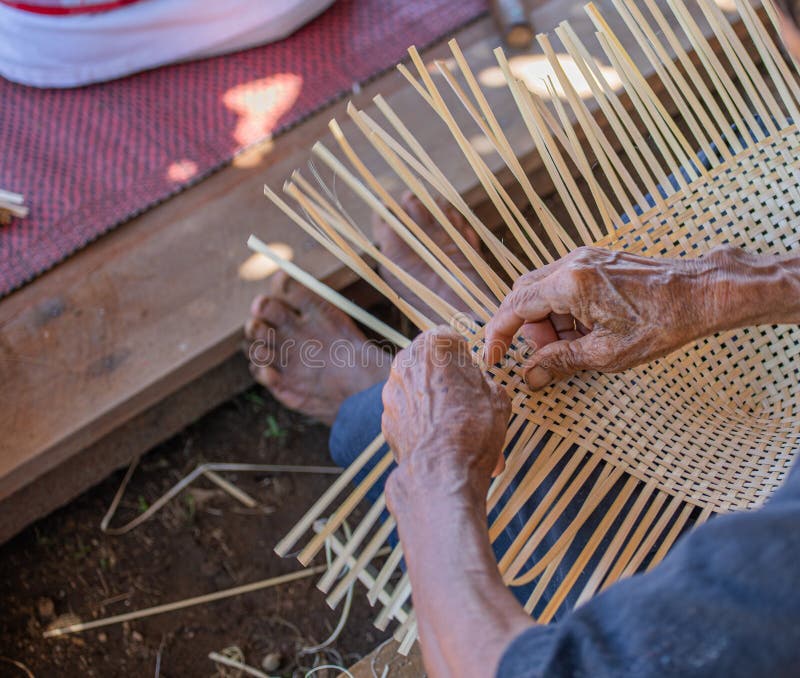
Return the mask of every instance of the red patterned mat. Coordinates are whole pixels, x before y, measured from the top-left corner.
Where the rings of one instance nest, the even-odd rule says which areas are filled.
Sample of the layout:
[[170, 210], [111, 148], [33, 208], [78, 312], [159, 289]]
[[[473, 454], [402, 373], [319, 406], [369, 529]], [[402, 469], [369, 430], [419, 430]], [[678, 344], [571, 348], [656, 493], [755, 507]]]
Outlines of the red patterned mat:
[[295, 123], [400, 60], [409, 44], [426, 45], [485, 12], [487, 0], [338, 0], [328, 11], [285, 41], [223, 57], [166, 67], [110, 83], [73, 90], [34, 90], [0, 79], [0, 188], [24, 194], [30, 217], [0, 227], [0, 298], [24, 284], [103, 234], [228, 163], [238, 151]]

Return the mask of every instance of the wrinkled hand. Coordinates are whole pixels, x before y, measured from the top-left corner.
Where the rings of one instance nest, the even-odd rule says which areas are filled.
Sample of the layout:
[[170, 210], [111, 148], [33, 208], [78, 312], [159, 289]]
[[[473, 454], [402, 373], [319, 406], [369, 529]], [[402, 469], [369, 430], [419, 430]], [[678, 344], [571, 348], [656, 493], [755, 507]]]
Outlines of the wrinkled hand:
[[484, 372], [474, 364], [466, 341], [448, 327], [440, 327], [419, 335], [409, 347], [398, 354], [383, 392], [384, 410], [381, 427], [404, 475], [419, 478], [434, 475], [444, 467], [447, 472], [463, 473], [468, 483], [480, 486], [503, 466], [502, 452], [510, 409], [509, 399], [502, 387], [494, 384]]
[[714, 309], [719, 308], [714, 281], [719, 269], [719, 260], [730, 248], [719, 248], [701, 259], [657, 259], [593, 247], [582, 247], [555, 262], [521, 277], [486, 328], [486, 360], [490, 363], [500, 362], [518, 331], [536, 350], [525, 366], [525, 379], [530, 387], [537, 388], [584, 370], [620, 371], [665, 355], [685, 344], [709, 333], [719, 322]]

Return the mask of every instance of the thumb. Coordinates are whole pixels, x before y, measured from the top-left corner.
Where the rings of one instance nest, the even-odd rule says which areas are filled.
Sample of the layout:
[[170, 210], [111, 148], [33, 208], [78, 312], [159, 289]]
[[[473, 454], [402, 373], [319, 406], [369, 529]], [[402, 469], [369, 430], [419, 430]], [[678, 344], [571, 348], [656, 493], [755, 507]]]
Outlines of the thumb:
[[565, 378], [583, 370], [593, 369], [594, 363], [587, 350], [589, 344], [592, 340], [591, 334], [574, 340], [562, 340], [551, 343], [536, 351], [527, 362], [525, 366], [524, 379], [530, 388], [535, 390], [540, 389], [554, 381]]

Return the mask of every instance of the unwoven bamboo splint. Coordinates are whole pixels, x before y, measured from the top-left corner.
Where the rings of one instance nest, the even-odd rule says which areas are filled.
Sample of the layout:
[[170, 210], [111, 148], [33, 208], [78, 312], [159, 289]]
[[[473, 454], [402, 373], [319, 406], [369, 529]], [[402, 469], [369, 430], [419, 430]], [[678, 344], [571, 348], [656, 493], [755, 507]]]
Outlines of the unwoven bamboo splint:
[[[486, 228], [384, 98], [374, 98], [385, 123], [349, 105], [348, 115], [402, 182], [430, 210], [485, 281], [490, 294], [477, 287], [425, 233], [357, 155], [334, 120], [330, 125], [341, 155], [318, 143], [312, 151], [335, 175], [338, 188], [316, 187], [296, 172], [284, 188], [294, 207], [266, 187], [266, 193], [296, 224], [389, 299], [421, 330], [452, 321], [456, 310], [386, 258], [342, 207], [337, 194], [348, 188], [386, 221], [469, 307], [476, 321], [456, 324], [480, 358], [484, 326], [517, 277], [587, 243], [659, 257], [697, 256], [719, 244], [730, 243], [753, 252], [780, 254], [795, 249], [800, 238], [800, 109], [797, 63], [787, 64], [772, 35], [778, 17], [769, 5], [765, 24], [748, 1], [736, 0], [737, 10], [760, 59], [757, 65], [714, 1], [697, 2], [720, 45], [716, 53], [682, 0], [668, 0], [669, 17], [651, 0], [613, 0], [615, 7], [658, 76], [663, 92], [657, 96], [594, 5], [587, 6], [598, 40], [631, 101], [627, 108], [567, 22], [554, 32], [588, 84], [600, 112], [595, 117], [563, 69], [549, 36], [538, 39], [554, 72], [549, 105], [514, 76], [502, 49], [494, 52], [512, 97], [553, 181], [568, 219], [560, 222], [531, 183], [456, 42], [451, 43], [453, 62], [435, 64], [474, 122], [513, 175], [535, 214], [530, 223], [456, 120], [415, 48], [409, 51], [415, 74], [401, 64], [398, 68], [447, 127], [514, 240], [513, 250]], [[571, 589], [580, 583], [579, 604], [618, 579], [661, 561], [691, 518], [701, 524], [713, 514], [757, 507], [781, 484], [800, 440], [796, 402], [800, 332], [794, 327], [759, 327], [716, 335], [650, 364], [619, 374], [585, 373], [536, 393], [525, 386], [518, 368], [527, 348], [519, 340], [502, 365], [485, 367], [495, 380], [505, 385], [513, 401], [506, 471], [492, 483], [488, 498], [493, 541], [545, 479], [551, 487], [498, 563], [507, 584], [536, 583], [525, 608], [543, 622], [550, 621]], [[276, 548], [280, 555], [292, 551], [318, 518], [328, 516], [327, 525], [301, 549], [298, 560], [307, 565], [392, 463], [388, 452], [352, 490], [351, 483], [385, 441], [379, 435]], [[396, 523], [381, 519], [386, 504], [382, 497], [368, 511], [319, 585], [334, 607], [389, 539]], [[416, 639], [416, 619], [410, 604], [411, 584], [401, 565], [402, 549], [398, 544], [374, 576], [367, 597], [383, 604], [375, 623], [382, 629], [395, 619], [402, 652]], [[409, 340], [251, 238], [250, 244], [294, 277], [400, 347]], [[448, 201], [475, 230], [497, 265], [489, 267], [453, 226], [435, 197]], [[615, 485], [621, 488], [583, 550], [568, 548], [582, 525]], [[431, 308], [435, 317], [393, 292], [364, 259], [365, 255], [386, 268]], [[552, 536], [550, 528], [579, 492], [586, 497], [566, 531]], [[548, 602], [541, 599], [557, 568], [568, 574]], [[689, 38], [696, 60], [681, 46], [680, 31]], [[552, 546], [530, 565], [531, 555], [546, 542]], [[668, 112], [668, 99], [683, 121], [679, 127]], [[598, 563], [588, 576], [583, 572], [594, 555]], [[588, 192], [572, 176], [575, 167]]]

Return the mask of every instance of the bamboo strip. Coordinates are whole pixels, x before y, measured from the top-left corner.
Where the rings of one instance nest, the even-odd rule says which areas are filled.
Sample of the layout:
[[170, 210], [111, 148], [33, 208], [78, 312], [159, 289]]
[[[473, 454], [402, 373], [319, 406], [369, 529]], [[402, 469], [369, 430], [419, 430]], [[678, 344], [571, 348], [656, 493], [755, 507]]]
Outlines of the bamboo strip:
[[[472, 145], [460, 129], [441, 98], [429, 94], [427, 101], [431, 105], [448, 127], [470, 166], [475, 172], [476, 176], [502, 218], [506, 226], [529, 257], [537, 255], [530, 251], [530, 246], [520, 229], [520, 223], [525, 220], [518, 222], [509, 209], [510, 199], [506, 200], [503, 195], [504, 191]], [[424, 65], [419, 64], [419, 55], [411, 48], [412, 59], [420, 72], [426, 85], [430, 82], [430, 87], [435, 90], [435, 86], [425, 70]], [[405, 69], [403, 74], [416, 83], [416, 79]]]
[[367, 598], [372, 606], [378, 599], [380, 593], [386, 586], [389, 580], [399, 565], [403, 555], [401, 544], [398, 543], [393, 549], [383, 566], [376, 577], [373, 585], [368, 591]]
[[644, 201], [643, 195], [625, 167], [620, 162], [614, 162], [613, 155], [605, 146], [602, 132], [591, 114], [573, 87], [547, 37], [542, 35], [537, 38], [567, 97], [568, 102], [580, 125], [593, 152], [623, 209], [626, 214], [635, 215], [635, 210], [620, 180], [631, 193], [640, 203]]
[[621, 491], [608, 511], [603, 517], [598, 526], [564, 578], [556, 592], [550, 600], [539, 618], [540, 623], [549, 623], [576, 582], [603, 539], [609, 531], [633, 492], [638, 482], [635, 478], [629, 477]]
[[[527, 571], [523, 575], [518, 574], [540, 543], [542, 539], [557, 517], [562, 514], [568, 503], [573, 500], [578, 490], [583, 486], [583, 482], [576, 481], [570, 485], [554, 508], [525, 546], [510, 567], [505, 576], [515, 578], [511, 579], [511, 585], [524, 585], [536, 579], [541, 573], [543, 569], [542, 565], [548, 562], [549, 554], [543, 557]], [[566, 549], [573, 540], [575, 536], [586, 521], [623, 473], [621, 468], [608, 469], [600, 476], [591, 489], [588, 499], [584, 502], [575, 518], [559, 537], [550, 549], [550, 553], [558, 553], [562, 548]]]
[[[535, 586], [533, 591], [526, 602], [523, 609], [528, 615], [534, 615], [534, 610], [541, 600], [546, 592], [548, 586], [560, 567], [567, 550], [565, 548], [560, 555], [549, 564]], [[538, 617], [535, 622], [540, 623]]]
[[707, 4], [701, 3], [700, 6], [719, 39], [728, 61], [732, 65], [738, 81], [743, 86], [748, 99], [760, 117], [762, 125], [766, 127], [769, 135], [776, 135], [780, 132], [777, 123], [773, 116], [777, 115], [780, 108], [769, 87], [760, 74], [758, 68], [749, 55], [745, 47], [736, 35], [729, 23], [716, 3]]
[[669, 183], [666, 174], [630, 114], [621, 103], [605, 77], [568, 23], [562, 22], [555, 32], [578, 66], [587, 81], [606, 118], [634, 164], [634, 169], [657, 205], [663, 201], [658, 186], [666, 187]]
[[378, 614], [374, 621], [375, 627], [382, 631], [386, 630], [390, 621], [395, 617], [397, 613], [408, 600], [411, 594], [411, 585], [409, 576], [407, 571], [402, 574], [392, 593], [389, 601]]
[[319, 582], [318, 589], [327, 594], [362, 542], [386, 508], [385, 496], [381, 495], [377, 501], [375, 501], [348, 540], [335, 560], [328, 568], [325, 574]]
[[357, 577], [359, 572], [363, 571], [381, 549], [396, 526], [394, 519], [388, 516], [367, 545], [359, 555], [352, 566], [325, 600], [332, 609], [337, 606]]
[[768, 35], [764, 26], [758, 17], [753, 7], [744, 0], [735, 0], [736, 6], [742, 19], [747, 27], [749, 35], [753, 39], [763, 63], [767, 66], [771, 81], [779, 90], [792, 120], [796, 122], [800, 119], [800, 113], [796, 105], [800, 100], [800, 86], [790, 72], [785, 60], [774, 43]]
[[[552, 84], [548, 80], [548, 89], [560, 123], [564, 130], [567, 138], [565, 146], [572, 160], [581, 172], [581, 176], [588, 184], [593, 198], [603, 218], [604, 229], [600, 229], [593, 219], [590, 225], [595, 242], [613, 231], [616, 212], [592, 171], [591, 165], [569, 119], [565, 108], [560, 98], [554, 90]], [[618, 99], [611, 91], [606, 80], [599, 71], [590, 71], [589, 64], [596, 66], [591, 58], [587, 62], [585, 54], [580, 53], [578, 45], [558, 28], [557, 34], [589, 84], [602, 111], [612, 127], [623, 148], [629, 149], [629, 154], [638, 160], [633, 143], [621, 129], [618, 122], [609, 107], [608, 101]], [[540, 101], [534, 108], [540, 112], [545, 108]], [[606, 91], [600, 88], [599, 82], [605, 83]], [[528, 94], [531, 99], [535, 98], [532, 92]], [[643, 176], [647, 179], [648, 175], [644, 172]]]
[[[615, 6], [629, 30], [634, 36], [649, 62], [656, 70], [669, 95], [677, 107], [683, 120], [687, 125], [697, 144], [709, 158], [713, 158], [715, 154], [705, 130], [714, 128], [710, 120], [696, 99], [690, 86], [668, 56], [656, 34], [639, 8], [632, 4], [625, 4], [619, 0], [613, 0]], [[702, 121], [697, 118], [702, 117]]]
[[576, 602], [577, 608], [594, 595], [602, 583], [604, 578], [614, 561], [639, 516], [655, 490], [655, 488], [651, 483], [643, 487], [630, 510], [625, 517], [611, 542], [586, 583]]
[[[509, 142], [477, 81], [474, 74], [455, 40], [451, 40], [448, 44], [456, 62], [470, 89], [495, 138], [495, 146], [498, 150], [502, 147], [502, 157], [522, 188], [531, 206], [534, 207], [539, 198], [520, 162], [514, 153]], [[559, 240], [566, 244], [570, 243], [571, 239], [567, 232], [556, 222], [554, 228]], [[546, 249], [543, 243], [537, 247]]]
[[647, 567], [647, 571], [651, 569], [660, 562], [664, 558], [684, 529], [692, 513], [696, 509], [690, 504], [685, 504], [679, 516], [676, 520], [667, 536], [661, 542], [657, 551], [653, 556]]
[[[528, 471], [489, 529], [490, 540], [494, 541], [501, 532], [506, 529], [513, 518], [530, 499], [535, 489], [539, 487], [554, 469], [572, 450], [572, 442], [551, 434], [549, 439]], [[573, 454], [549, 490], [537, 505], [537, 509], [529, 520], [530, 526], [526, 525], [519, 533], [517, 540], [524, 541], [547, 510], [550, 505], [582, 460], [581, 454]], [[506, 554], [507, 559], [514, 551], [513, 545]], [[500, 560], [500, 570], [504, 571], [504, 560]]]
[[[641, 89], [636, 79], [641, 76], [626, 63], [625, 54], [605, 33], [598, 33], [598, 40], [623, 81], [639, 116], [643, 120], [665, 163], [670, 174], [678, 184], [680, 190], [685, 190], [688, 183], [681, 170], [697, 172], [690, 167], [694, 163], [688, 159], [682, 146], [674, 137], [675, 130], [664, 121], [663, 110], [652, 91]], [[702, 166], [697, 158], [694, 165]]]
[[744, 132], [742, 121], [746, 122], [746, 127], [757, 135], [760, 130], [750, 109], [745, 102], [719, 60], [702, 34], [698, 26], [692, 19], [685, 5], [679, 0], [667, 0], [672, 12], [691, 41], [692, 45], [704, 66], [706, 72], [711, 78], [716, 90], [732, 113], [733, 120], [739, 129], [740, 133]]
[[[537, 204], [541, 199], [534, 191], [527, 177], [513, 154], [506, 148], [507, 142], [503, 144], [487, 126], [480, 114], [473, 106], [447, 66], [440, 60], [436, 64], [441, 74], [480, 128], [489, 142], [504, 161], [520, 184], [529, 199], [531, 205]], [[552, 261], [552, 256], [541, 239], [535, 231], [529, 230], [526, 238], [518, 241], [529, 259], [537, 268], [544, 265], [539, 253], [543, 255], [547, 261]], [[505, 191], [499, 191], [505, 207], [511, 211], [516, 221], [520, 224], [524, 224], [525, 220], [520, 209]], [[495, 186], [502, 190], [498, 180], [490, 175], [490, 179]], [[569, 238], [565, 231], [562, 238]], [[528, 239], [534, 243], [535, 249], [531, 244]]]
[[[518, 443], [507, 453], [506, 466], [502, 474], [495, 479], [489, 491], [487, 498], [487, 511], [491, 512], [496, 506], [512, 482], [518, 475], [529, 458], [539, 447], [546, 431], [543, 427], [529, 425], [525, 418], [517, 415], [512, 415], [517, 428], [525, 427], [525, 431], [521, 435]], [[516, 435], [516, 431], [510, 428], [511, 436]]]
[[[435, 109], [450, 130], [469, 163], [474, 169], [479, 180], [517, 242], [523, 249], [527, 248], [528, 239], [520, 229], [520, 225], [525, 225], [525, 220], [518, 213], [519, 223], [509, 211], [509, 205], [515, 206], [506, 192], [461, 130], [442, 98], [416, 50], [412, 47], [409, 52], [422, 80], [431, 96]], [[532, 206], [554, 245], [560, 251], [563, 247], [558, 232], [563, 231], [555, 218], [540, 196], [534, 192], [535, 202]]]
[[644, 540], [649, 529], [667, 499], [667, 495], [659, 492], [654, 497], [643, 518], [641, 518], [629, 540], [616, 562], [609, 572], [600, 590], [604, 590], [609, 585], [620, 579], [624, 570], [633, 557], [635, 552]]
[[350, 513], [365, 496], [367, 492], [390, 467], [393, 462], [393, 456], [390, 450], [380, 459], [356, 488], [351, 493], [327, 521], [323, 529], [313, 537], [297, 556], [299, 561], [304, 564], [308, 564], [324, 545], [325, 540], [339, 528]]
[[381, 433], [372, 442], [323, 494], [303, 517], [275, 547], [275, 552], [280, 556], [285, 557], [301, 537], [312, 528], [314, 522], [318, 520], [336, 498], [374, 456], [385, 443], [384, 437]]
[[674, 516], [678, 509], [683, 506], [683, 500], [679, 497], [672, 497], [656, 523], [642, 542], [631, 560], [621, 574], [621, 579], [630, 576], [637, 571], [658, 539]]
[[[711, 90], [706, 86], [704, 78], [698, 70], [684, 48], [666, 17], [654, 0], [643, 0], [646, 7], [655, 20], [658, 28], [658, 34], [665, 37], [671, 50], [677, 55], [678, 61], [686, 74], [683, 90], [685, 86], [687, 91], [693, 89], [697, 94], [697, 113], [708, 111], [708, 116], [703, 120], [704, 125], [708, 125], [707, 131], [713, 130], [712, 139], [723, 162], [729, 160], [733, 154], [741, 152], [745, 149], [740, 140], [735, 135], [731, 137], [727, 119]], [[730, 137], [727, 144], [722, 141], [723, 136]], [[730, 144], [731, 151], [727, 150]]]
[[[564, 174], [569, 174], [569, 182], [575, 184], [570, 171], [558, 169], [565, 167], [564, 161], [545, 124], [538, 115], [539, 111], [532, 102], [530, 92], [512, 75], [507, 59], [499, 48], [494, 52], [531, 137], [567, 209], [575, 227], [586, 245], [592, 242], [584, 217], [577, 211], [574, 197], [580, 196], [580, 192], [576, 188], [573, 196], [566, 187]], [[563, 257], [563, 248], [575, 249], [577, 245], [571, 238], [561, 236], [562, 248], [558, 251]], [[587, 209], [585, 213], [589, 219], [592, 213]]]
[[[474, 281], [453, 263], [451, 258], [446, 255], [438, 244], [416, 225], [395, 199], [386, 191], [360, 159], [346, 140], [337, 124], [332, 120], [331, 129], [335, 137], [348, 158], [375, 193], [401, 220], [412, 233], [430, 250], [435, 254], [442, 263], [482, 305], [485, 310], [494, 311], [497, 306]], [[491, 269], [444, 214], [425, 190], [426, 201], [422, 204], [433, 204], [433, 208], [429, 210], [475, 270], [481, 273], [483, 277], [491, 282], [495, 277]], [[499, 300], [502, 296], [502, 292], [493, 287], [493, 291]], [[411, 189], [417, 182], [413, 180], [406, 183]], [[391, 150], [387, 148], [384, 157], [388, 159]], [[358, 116], [354, 114], [353, 119], [357, 120]], [[401, 166], [395, 157], [394, 161]]]
[[[431, 250], [441, 252], [440, 248], [426, 235], [422, 238], [418, 239], [423, 232], [415, 223], [413, 232], [393, 214], [354, 176], [345, 167], [332, 153], [317, 141], [312, 150], [339, 176], [402, 238], [421, 259], [437, 273], [440, 277], [459, 297], [467, 306], [485, 320], [489, 320], [487, 311], [476, 304], [469, 292], [461, 285], [458, 278], [438, 259], [434, 255]], [[458, 271], [459, 276], [466, 279], [462, 272]]]
[[65, 635], [165, 613], [215, 601], [271, 587], [309, 577], [323, 571], [326, 566], [322, 565], [256, 582], [179, 601], [90, 621], [48, 630], [43, 633], [44, 638], [58, 637]]
[[[485, 226], [456, 190], [430, 156], [402, 122], [386, 101], [381, 96], [375, 96], [374, 102], [384, 116], [413, 151], [417, 157], [434, 176], [436, 183], [431, 182], [443, 196], [447, 198], [451, 203], [465, 218], [479, 236], [481, 240], [513, 281], [529, 268], [501, 242], [496, 235]], [[377, 128], [376, 132], [383, 138], [380, 128], [372, 121]], [[369, 122], [369, 118], [363, 111], [361, 115]]]
[[680, 172], [681, 168], [694, 179], [704, 175], [705, 171], [697, 156], [697, 151], [681, 132], [672, 116], [667, 111], [623, 46], [617, 35], [613, 32], [603, 17], [596, 10], [589, 9], [589, 13], [603, 39], [601, 43], [606, 42], [617, 56], [621, 66], [620, 75], [624, 78], [629, 78], [632, 84], [628, 85], [629, 93], [637, 95], [652, 113], [652, 118], [663, 131], [663, 138], [667, 141], [678, 164], [670, 167], [672, 174], [681, 175], [676, 177], [682, 189], [686, 184]]
[[418, 623], [415, 619], [412, 625], [408, 629], [405, 637], [398, 648], [398, 653], [404, 656], [407, 656], [416, 641], [418, 633]]

